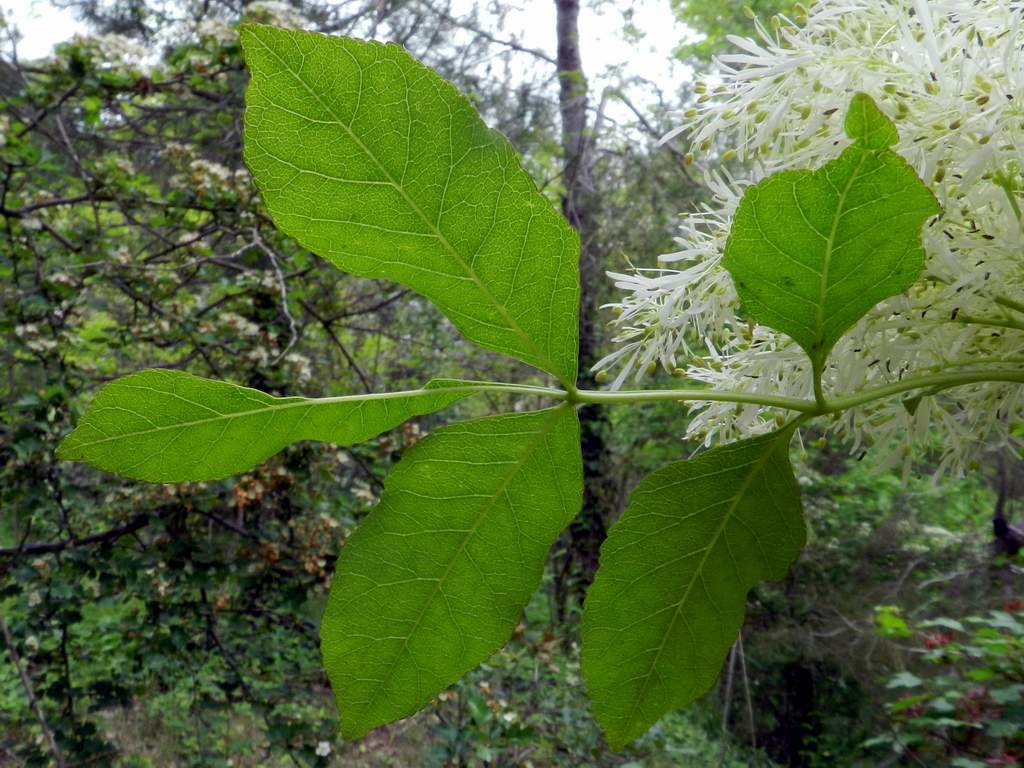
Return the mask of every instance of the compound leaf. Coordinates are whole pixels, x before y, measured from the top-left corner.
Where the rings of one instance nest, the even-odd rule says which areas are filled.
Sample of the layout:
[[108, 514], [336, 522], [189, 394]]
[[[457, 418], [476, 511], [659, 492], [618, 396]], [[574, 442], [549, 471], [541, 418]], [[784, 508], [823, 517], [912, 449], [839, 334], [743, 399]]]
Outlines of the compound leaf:
[[573, 407], [564, 405], [551, 409], [461, 422], [444, 427], [413, 446], [388, 475], [380, 502], [345, 545], [338, 560], [321, 629], [324, 664], [334, 690], [345, 738], [359, 738], [372, 728], [411, 714], [507, 642], [524, 605], [539, 583], [548, 549], [581, 506], [582, 480], [578, 422]]
[[786, 171], [771, 176], [748, 189], [739, 204], [722, 262], [731, 274], [744, 307], [750, 318], [788, 334], [804, 348], [819, 372], [835, 342], [877, 302], [906, 290], [918, 278], [924, 262], [920, 234], [923, 221], [941, 211], [935, 197], [907, 163], [889, 147], [899, 139], [895, 128], [867, 94], [855, 94], [845, 120], [846, 133], [855, 141], [834, 160], [813, 171]]
[[390, 429], [412, 417], [437, 411], [472, 393], [471, 387], [429, 389], [418, 391], [312, 399], [297, 397], [276, 397], [248, 388], [172, 370], [150, 369], [108, 383], [96, 397], [74, 431], [65, 438], [58, 449], [59, 459], [76, 460], [131, 478], [154, 482], [210, 481], [251, 469], [293, 442], [310, 439], [344, 446], [360, 442]]
[[787, 457], [791, 429], [712, 449], [695, 459], [668, 465], [646, 477], [634, 490], [627, 508], [602, 545], [599, 570], [586, 598], [583, 620], [583, 672], [595, 713], [611, 746], [616, 750], [645, 732], [664, 713], [694, 701], [712, 686], [741, 625], [747, 591], [760, 580], [782, 578], [806, 541], [798, 489]]
[[252, 79], [246, 94], [245, 157], [275, 223], [283, 231], [348, 273], [400, 282], [432, 300], [470, 340], [550, 372], [569, 385], [576, 381], [579, 279], [577, 235], [520, 166], [514, 149], [504, 137], [486, 127], [468, 100], [451, 85], [397, 46], [249, 24], [242, 29], [242, 43]]

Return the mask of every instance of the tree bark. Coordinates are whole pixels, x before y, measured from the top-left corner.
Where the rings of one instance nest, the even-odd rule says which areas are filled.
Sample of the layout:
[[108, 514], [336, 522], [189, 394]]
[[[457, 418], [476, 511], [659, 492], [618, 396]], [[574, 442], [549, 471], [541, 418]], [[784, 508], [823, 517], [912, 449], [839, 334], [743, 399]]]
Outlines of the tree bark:
[[[579, 386], [591, 387], [595, 382], [589, 370], [597, 358], [598, 338], [597, 330], [601, 291], [604, 281], [599, 255], [592, 245], [596, 227], [592, 218], [593, 190], [593, 137], [587, 126], [588, 89], [581, 62], [578, 20], [580, 7], [579, 0], [555, 0], [557, 15], [557, 61], [559, 81], [559, 103], [562, 125], [563, 175], [562, 212], [580, 236], [580, 271], [581, 291], [579, 325]], [[556, 619], [565, 619], [569, 599], [574, 592], [579, 596], [592, 579], [597, 567], [600, 543], [604, 539], [607, 523], [614, 513], [616, 490], [606, 438], [608, 422], [603, 410], [591, 404], [580, 409], [581, 439], [584, 473], [583, 507], [579, 517], [570, 527], [565, 548], [555, 569]]]

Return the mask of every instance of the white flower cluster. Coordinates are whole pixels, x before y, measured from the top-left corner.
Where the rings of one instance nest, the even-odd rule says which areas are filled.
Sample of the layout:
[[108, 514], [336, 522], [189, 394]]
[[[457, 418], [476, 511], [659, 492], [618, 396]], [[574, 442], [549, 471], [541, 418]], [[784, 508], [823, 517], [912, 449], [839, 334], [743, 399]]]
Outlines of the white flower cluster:
[[[735, 179], [726, 170], [704, 172], [714, 203], [683, 218], [678, 252], [661, 257], [662, 268], [611, 275], [628, 294], [615, 308], [618, 348], [595, 367], [619, 369], [614, 388], [661, 365], [678, 375], [725, 390], [812, 398], [811, 365], [802, 351], [783, 334], [746, 322], [721, 257], [734, 212], [746, 187], [782, 169], [815, 168], [835, 157], [849, 142], [841, 126], [850, 99], [856, 91], [867, 92], [894, 121], [902, 137], [896, 148], [934, 192], [945, 212], [923, 230], [926, 261], [923, 277], [910, 291], [879, 304], [836, 345], [823, 379], [826, 395], [839, 396], [931, 371], [1020, 367], [1024, 360], [1024, 111], [1024, 0], [820, 0], [798, 24], [777, 16], [768, 27], [756, 23], [759, 40], [729, 37], [740, 52], [719, 57], [717, 72], [697, 87], [699, 98], [672, 136], [685, 134], [697, 154], [713, 152], [719, 161], [746, 160], [747, 178]], [[852, 439], [906, 445], [938, 423], [950, 432], [942, 470], [962, 471], [980, 448], [1012, 442], [1011, 426], [1024, 418], [1024, 407], [1017, 384], [976, 384], [925, 397], [909, 408], [896, 399], [854, 409], [832, 423], [831, 429]], [[690, 437], [727, 441], [769, 430], [777, 424], [776, 414], [754, 406], [696, 402]]]
[[91, 50], [97, 61], [103, 69], [128, 74], [136, 74], [144, 72], [147, 68], [149, 53], [145, 47], [137, 41], [127, 36], [115, 33], [88, 35], [77, 35], [73, 38], [75, 43]]

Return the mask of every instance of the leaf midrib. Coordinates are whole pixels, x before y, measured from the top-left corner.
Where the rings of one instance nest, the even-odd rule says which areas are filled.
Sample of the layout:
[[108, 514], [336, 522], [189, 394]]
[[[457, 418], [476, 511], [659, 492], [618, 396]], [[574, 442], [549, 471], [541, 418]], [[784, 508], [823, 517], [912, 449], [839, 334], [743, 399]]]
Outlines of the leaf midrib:
[[[405, 398], [412, 398], [428, 394], [438, 394], [473, 392], [475, 388], [450, 387], [442, 389], [431, 390], [427, 389], [360, 395], [349, 395], [317, 399], [303, 398], [294, 401], [268, 405], [264, 407], [224, 414], [142, 430], [124, 433], [87, 442], [77, 442], [73, 447], [77, 449], [83, 449], [113, 441], [120, 441], [170, 430], [204, 425], [224, 420], [243, 418], [302, 407], [313, 408], [330, 405]], [[152, 390], [160, 395], [175, 396], [193, 405], [203, 405], [173, 393]], [[99, 404], [99, 408], [116, 407]]]
[[824, 356], [824, 317], [825, 303], [828, 291], [828, 279], [837, 230], [842, 214], [846, 198], [867, 157], [867, 151], [862, 148], [859, 160], [843, 189], [840, 193], [826, 245], [825, 253], [822, 264], [819, 295], [815, 319], [817, 338], [817, 348], [814, 353], [817, 367], [822, 364]]
[[694, 571], [691, 579], [678, 603], [653, 660], [644, 676], [639, 695], [635, 697], [630, 712], [625, 721], [625, 731], [629, 731], [635, 717], [641, 701], [647, 696], [650, 680], [677, 622], [681, 616], [689, 595], [698, 579], [702, 577], [703, 570], [708, 558], [717, 545], [718, 541], [756, 475], [761, 472], [770, 458], [775, 447], [774, 440], [769, 443], [769, 450], [753, 464], [752, 468], [735, 494], [729, 508], [718, 526]]
[[[380, 171], [406, 202], [410, 208], [430, 230], [449, 254], [455, 258], [460, 266], [513, 330], [532, 350], [537, 359], [547, 364], [549, 370], [553, 373], [561, 370], [561, 365], [556, 363], [548, 355], [543, 353], [532, 337], [528, 335], [506, 308], [480, 279], [477, 273], [451, 244], [440, 229], [425, 215], [408, 194], [403, 185], [397, 182], [379, 160], [331, 107], [324, 103], [317, 93], [310, 88], [276, 51], [264, 42], [254, 31], [252, 36], [280, 62], [282, 66], [320, 105], [348, 135]], [[362, 76], [362, 68], [349, 51], [345, 50], [346, 54], [352, 57]], [[575, 383], [565, 381], [561, 373], [555, 373], [557, 377], [568, 385]], [[362, 81], [358, 92], [362, 94]]]

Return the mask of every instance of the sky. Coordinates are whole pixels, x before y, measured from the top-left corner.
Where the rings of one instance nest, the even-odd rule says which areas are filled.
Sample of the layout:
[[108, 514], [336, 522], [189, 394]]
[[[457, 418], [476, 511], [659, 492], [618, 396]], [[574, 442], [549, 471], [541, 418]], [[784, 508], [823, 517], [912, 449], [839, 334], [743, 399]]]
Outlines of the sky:
[[[674, 19], [668, 0], [635, 0], [631, 4], [622, 2], [583, 3], [580, 19], [581, 49], [584, 70], [596, 94], [606, 84], [618, 85], [619, 77], [640, 77], [656, 83], [668, 95], [691, 77], [691, 70], [674, 59], [672, 53], [681, 41], [695, 39], [694, 33]], [[59, 43], [84, 30], [70, 11], [55, 9], [45, 0], [0, 0], [5, 17], [14, 23], [23, 35], [17, 47], [19, 58], [28, 60], [45, 56]], [[553, 0], [519, 0], [509, 4], [515, 7], [500, 35], [506, 38], [514, 37], [523, 45], [544, 50], [555, 55], [555, 9]], [[636, 45], [624, 39], [622, 8], [631, 6], [633, 10], [632, 22], [643, 34], [643, 39]], [[654, 103], [652, 92], [634, 87], [629, 96], [641, 109]], [[610, 117], [621, 122], [635, 120], [622, 105], [611, 105]], [[621, 75], [611, 73], [611, 68], [621, 67]], [[474, 0], [463, 0], [462, 4], [471, 6]]]

